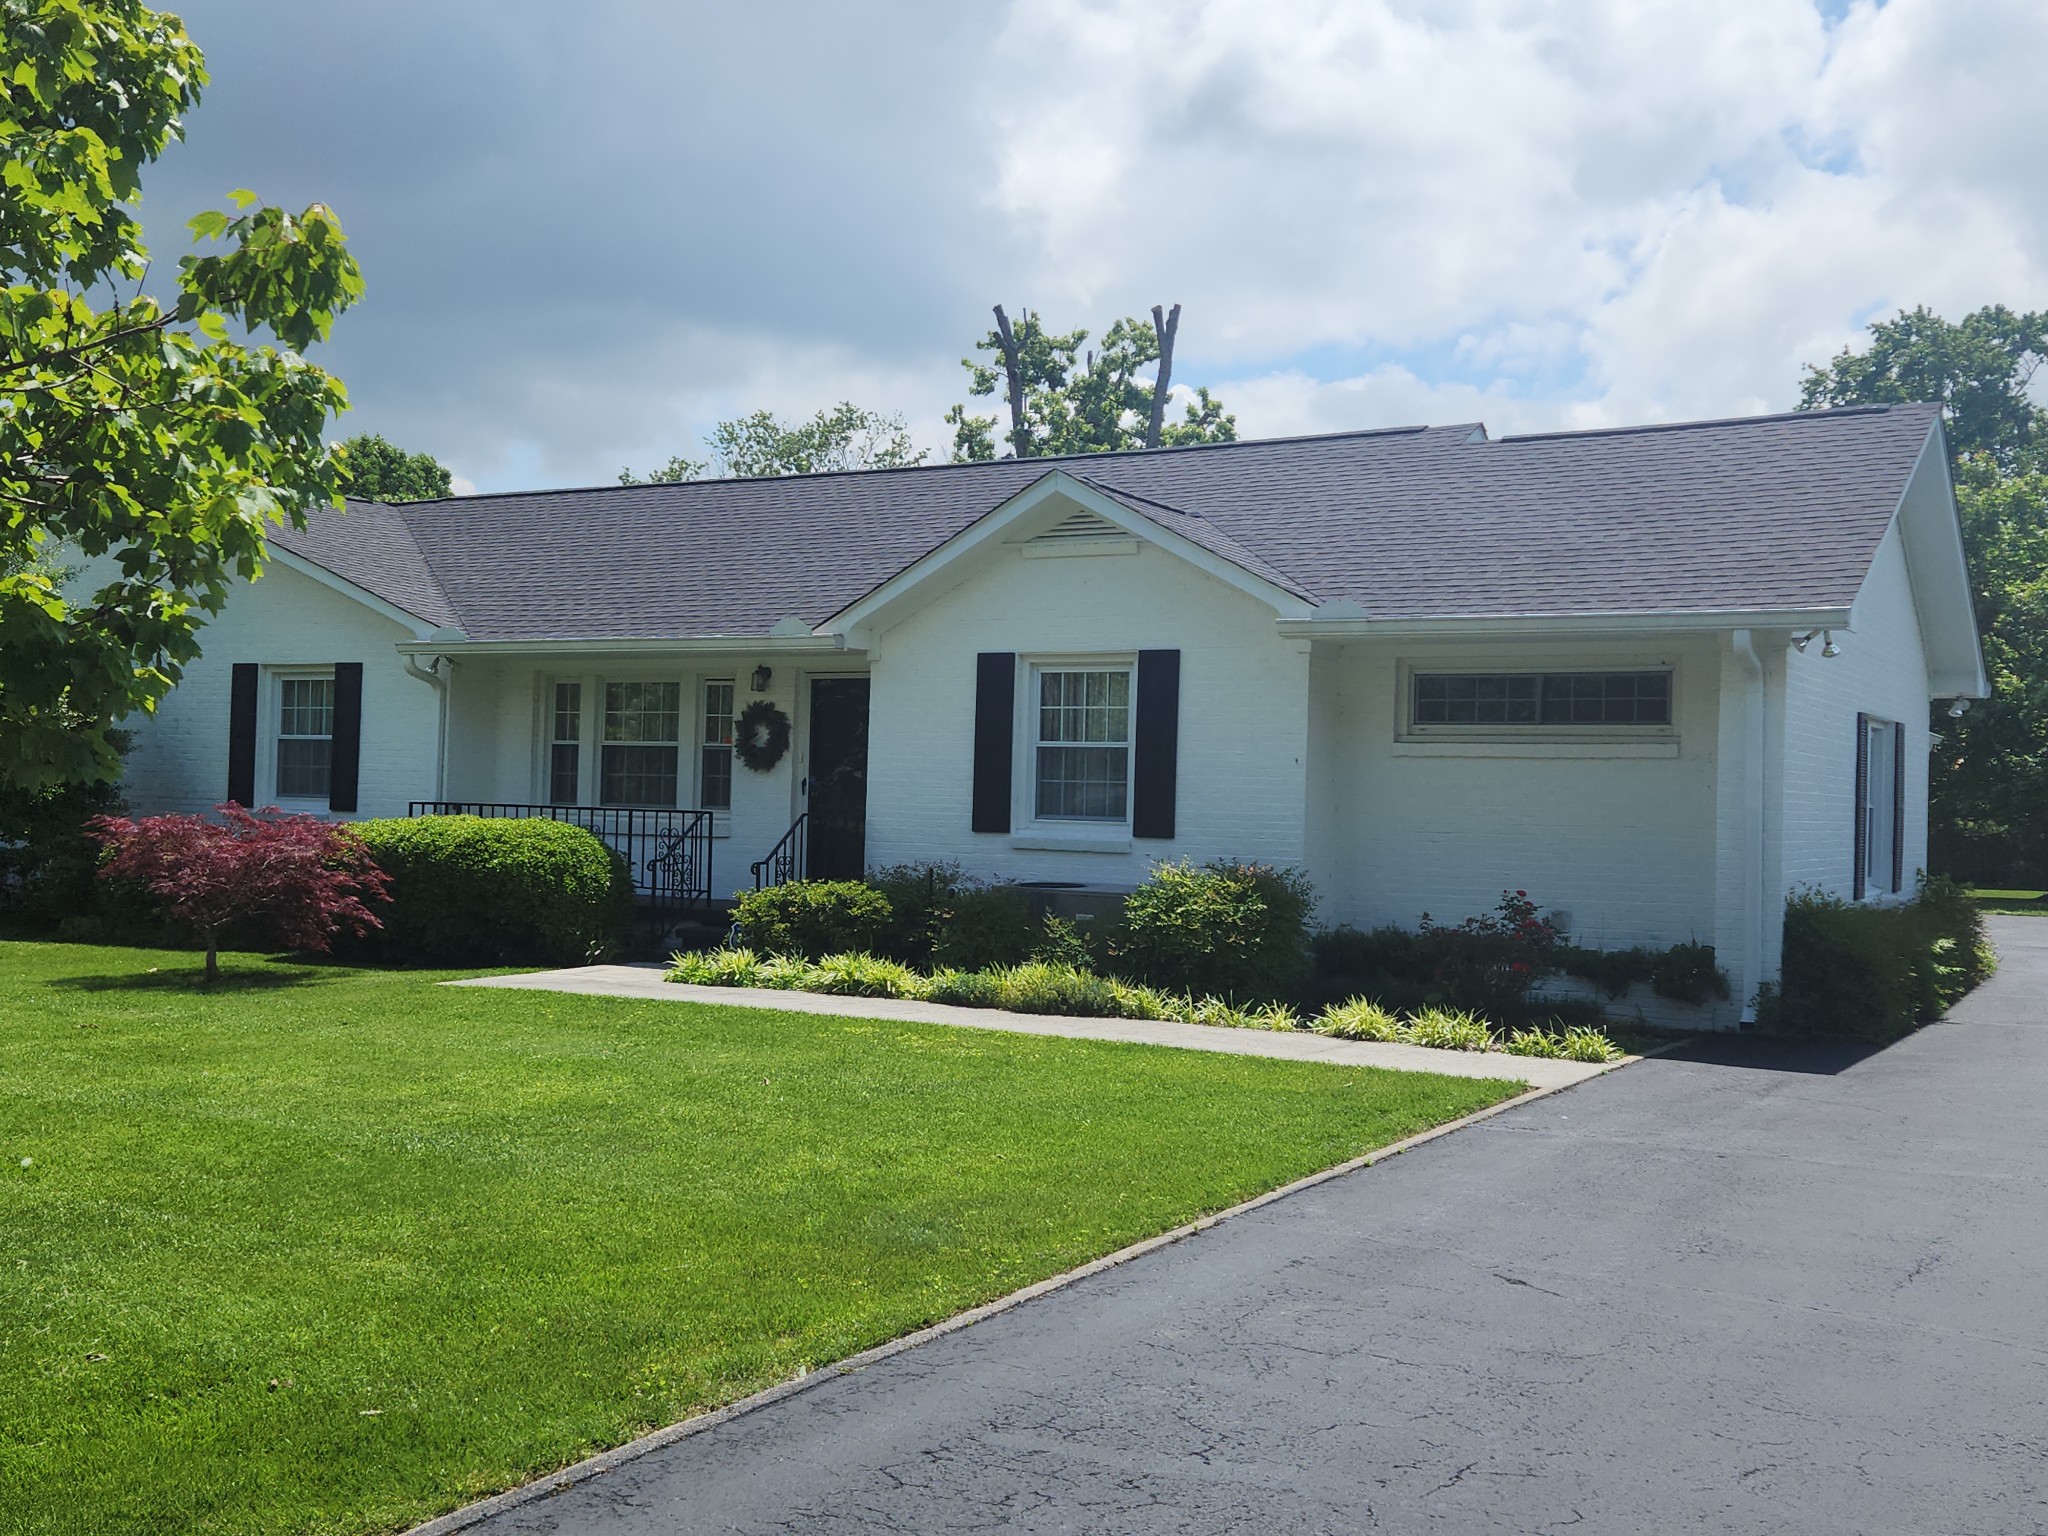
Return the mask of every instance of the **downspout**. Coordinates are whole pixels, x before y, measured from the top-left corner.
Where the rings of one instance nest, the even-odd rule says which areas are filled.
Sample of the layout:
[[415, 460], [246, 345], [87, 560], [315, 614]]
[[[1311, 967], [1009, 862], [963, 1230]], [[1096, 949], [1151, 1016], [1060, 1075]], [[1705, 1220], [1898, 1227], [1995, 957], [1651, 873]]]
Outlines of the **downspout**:
[[1754, 1025], [1756, 1017], [1755, 999], [1763, 981], [1765, 857], [1765, 752], [1766, 700], [1764, 668], [1749, 629], [1737, 629], [1732, 634], [1732, 651], [1744, 675], [1743, 819], [1742, 838], [1743, 879], [1741, 1024]]
[[429, 667], [423, 669], [412, 655], [402, 656], [406, 672], [432, 686], [437, 693], [437, 732], [435, 762], [436, 779], [432, 798], [437, 801], [446, 800], [446, 766], [449, 702], [448, 679], [439, 671], [447, 657], [434, 656]]

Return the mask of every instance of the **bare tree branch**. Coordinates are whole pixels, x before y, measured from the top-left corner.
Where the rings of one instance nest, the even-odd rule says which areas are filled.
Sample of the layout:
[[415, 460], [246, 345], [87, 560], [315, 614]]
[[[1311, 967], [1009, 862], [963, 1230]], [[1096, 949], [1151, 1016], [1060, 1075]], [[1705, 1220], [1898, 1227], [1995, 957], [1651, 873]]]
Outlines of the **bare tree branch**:
[[[1030, 431], [1026, 413], [1026, 398], [1021, 349], [1002, 305], [998, 304], [993, 307], [1003, 353], [1012, 426], [1011, 439], [1015, 456], [1021, 458], [1030, 456]], [[1029, 326], [1029, 310], [1023, 312], [1024, 323]]]
[[1161, 444], [1166, 405], [1169, 396], [1173, 349], [1181, 307], [1177, 302], [1168, 313], [1162, 314], [1162, 306], [1156, 305], [1151, 310], [1159, 352], [1159, 362], [1145, 438], [1146, 448], [1158, 448]]

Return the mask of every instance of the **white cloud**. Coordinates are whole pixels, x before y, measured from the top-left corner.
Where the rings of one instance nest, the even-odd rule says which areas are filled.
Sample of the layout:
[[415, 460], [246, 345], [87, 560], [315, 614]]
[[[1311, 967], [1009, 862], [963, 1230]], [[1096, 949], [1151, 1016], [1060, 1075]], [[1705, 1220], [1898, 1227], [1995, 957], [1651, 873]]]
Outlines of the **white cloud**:
[[801, 415], [844, 398], [907, 416], [924, 444], [943, 450], [942, 409], [964, 393], [959, 366], [998, 297], [1092, 329], [1161, 300], [1185, 304], [1177, 379], [1215, 386], [1252, 434], [1482, 418], [1496, 431], [1786, 408], [1804, 362], [1825, 360], [1874, 317], [1923, 301], [1952, 316], [1987, 302], [2048, 306], [2048, 100], [2034, 78], [2048, 50], [2048, 7], [2032, 0], [1858, 0], [1832, 25], [1801, 0], [1017, 0], [1003, 13], [876, 0], [869, 6], [723, 7], [609, 0], [586, 15], [534, 0], [420, 6], [372, 0], [338, 33], [313, 9], [249, 0], [188, 0], [215, 79], [189, 139], [148, 182], [159, 235], [233, 186], [336, 202], [369, 270], [370, 296], [328, 349], [359, 407], [345, 426], [431, 450], [482, 486], [590, 481], [685, 450], [719, 417], [762, 406]]
[[[1080, 306], [1127, 306], [1129, 294], [1164, 290], [1187, 303], [1191, 343], [1245, 374], [1232, 397], [1248, 430], [1415, 419], [1450, 406], [1547, 424], [1726, 414], [1789, 406], [1803, 362], [1825, 360], [1876, 314], [1923, 301], [1954, 314], [1986, 302], [2048, 302], [2048, 176], [2035, 153], [2048, 111], [2028, 72], [2048, 51], [2048, 10], [2025, 0], [1903, 0], [1856, 6], [1831, 34], [1815, 9], [1778, 0], [1587, 4], [1582, 0], [1473, 0], [1449, 5], [1313, 0], [1040, 0], [1016, 11], [1002, 45], [1024, 85], [1007, 96], [998, 201], [1037, 241], [1039, 282]], [[1381, 361], [1315, 385], [1290, 355], [1335, 345]]]
[[1237, 419], [1241, 437], [1287, 436], [1386, 427], [1483, 422], [1492, 435], [1578, 426], [1566, 405], [1534, 402], [1467, 384], [1432, 384], [1402, 367], [1388, 365], [1366, 374], [1324, 381], [1292, 369], [1231, 379], [1221, 390]]

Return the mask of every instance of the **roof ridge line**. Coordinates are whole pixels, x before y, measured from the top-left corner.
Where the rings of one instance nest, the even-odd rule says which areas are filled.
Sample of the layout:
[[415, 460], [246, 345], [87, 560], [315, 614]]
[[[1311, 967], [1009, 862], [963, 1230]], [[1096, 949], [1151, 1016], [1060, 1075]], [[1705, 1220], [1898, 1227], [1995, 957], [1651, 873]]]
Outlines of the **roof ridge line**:
[[1788, 421], [1821, 421], [1851, 417], [1887, 414], [1895, 410], [1935, 403], [1913, 401], [1792, 411], [1628, 426], [1573, 429], [1548, 432], [1504, 435], [1473, 446], [1490, 446], [1514, 442], [1527, 442], [1569, 438], [1652, 434]]
[[[1116, 497], [1137, 501], [1180, 516], [1192, 518], [1213, 524], [1205, 515], [1153, 497], [1118, 486], [1096, 477], [1068, 471], [1074, 478], [1091, 487]], [[1219, 532], [1228, 533], [1219, 527]]]
[[941, 462], [768, 476], [719, 476], [692, 480], [582, 485], [486, 492], [402, 502], [376, 503], [390, 507], [424, 507], [515, 496], [524, 497], [654, 489], [690, 485], [759, 485], [789, 482], [972, 469], [983, 466], [1034, 463], [1053, 465], [1104, 460], [1122, 461], [1168, 455], [1363, 438], [1419, 435], [1445, 428], [1423, 424], [1196, 443], [1078, 453]]

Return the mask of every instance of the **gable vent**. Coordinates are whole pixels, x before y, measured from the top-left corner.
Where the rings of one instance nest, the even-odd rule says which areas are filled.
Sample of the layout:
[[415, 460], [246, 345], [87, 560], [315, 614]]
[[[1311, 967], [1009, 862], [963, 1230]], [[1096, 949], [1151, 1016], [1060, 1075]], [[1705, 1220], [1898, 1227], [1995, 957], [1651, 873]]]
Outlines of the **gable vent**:
[[1050, 528], [1028, 541], [1033, 544], [1043, 545], [1074, 540], [1126, 536], [1126, 530], [1096, 513], [1082, 509], [1075, 511]]

